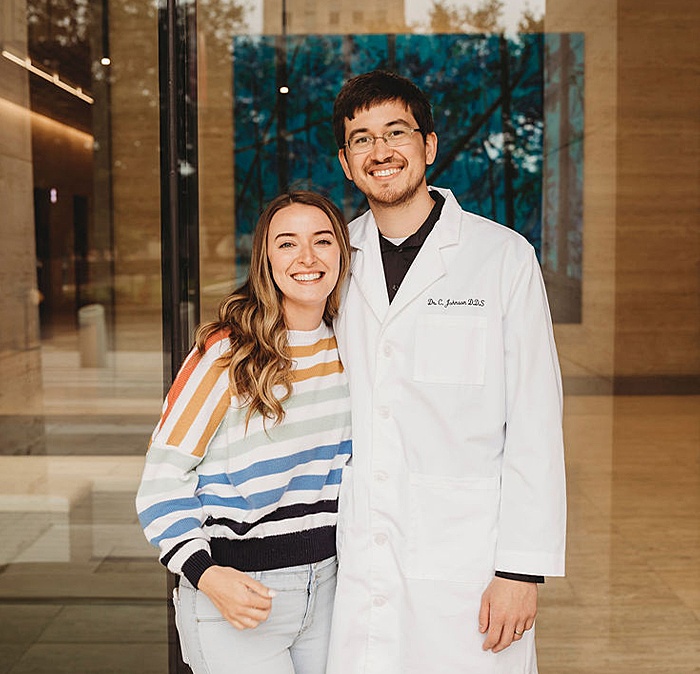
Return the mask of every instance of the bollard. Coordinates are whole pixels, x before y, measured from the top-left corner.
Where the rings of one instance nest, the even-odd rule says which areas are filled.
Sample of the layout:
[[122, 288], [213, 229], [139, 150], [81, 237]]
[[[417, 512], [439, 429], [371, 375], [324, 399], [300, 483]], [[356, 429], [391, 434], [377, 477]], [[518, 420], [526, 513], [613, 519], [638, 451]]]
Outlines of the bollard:
[[81, 307], [78, 311], [79, 337], [80, 367], [102, 368], [107, 366], [107, 341], [104, 306], [98, 304], [92, 304]]

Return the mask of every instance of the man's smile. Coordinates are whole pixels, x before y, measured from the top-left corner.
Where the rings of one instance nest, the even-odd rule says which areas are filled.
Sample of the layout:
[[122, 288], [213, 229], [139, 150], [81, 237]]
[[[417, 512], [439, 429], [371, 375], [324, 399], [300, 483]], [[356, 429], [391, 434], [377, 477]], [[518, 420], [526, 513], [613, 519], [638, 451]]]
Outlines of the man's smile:
[[403, 169], [400, 168], [384, 168], [380, 169], [374, 169], [369, 171], [370, 174], [375, 177], [388, 177], [394, 175], [398, 173]]

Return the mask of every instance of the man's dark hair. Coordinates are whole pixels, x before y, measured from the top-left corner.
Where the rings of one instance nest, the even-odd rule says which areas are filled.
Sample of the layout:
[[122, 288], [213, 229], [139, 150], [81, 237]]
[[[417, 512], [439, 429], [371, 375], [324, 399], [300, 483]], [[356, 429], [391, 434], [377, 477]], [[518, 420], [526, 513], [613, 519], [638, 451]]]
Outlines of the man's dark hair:
[[336, 97], [333, 110], [333, 127], [336, 141], [340, 149], [345, 145], [345, 119], [352, 120], [356, 113], [387, 102], [398, 101], [404, 103], [413, 115], [424, 138], [435, 130], [430, 102], [423, 92], [410, 80], [391, 72], [380, 70], [376, 70], [354, 77], [346, 82]]

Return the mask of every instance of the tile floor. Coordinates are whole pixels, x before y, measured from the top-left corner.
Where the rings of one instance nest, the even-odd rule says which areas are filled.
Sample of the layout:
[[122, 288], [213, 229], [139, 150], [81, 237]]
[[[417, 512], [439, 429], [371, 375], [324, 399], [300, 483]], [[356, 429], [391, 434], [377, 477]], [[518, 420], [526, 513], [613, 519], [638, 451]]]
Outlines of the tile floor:
[[[141, 471], [143, 448], [160, 407], [160, 353], [121, 352], [105, 371], [79, 369], [76, 352], [43, 349], [46, 451], [41, 456], [0, 456], [0, 674], [165, 674], [168, 670], [168, 649], [165, 572], [144, 540], [133, 509], [133, 497]], [[567, 395], [565, 420], [569, 492], [568, 577], [548, 580], [542, 591], [538, 630], [540, 674], [700, 674], [700, 397], [624, 397]]]

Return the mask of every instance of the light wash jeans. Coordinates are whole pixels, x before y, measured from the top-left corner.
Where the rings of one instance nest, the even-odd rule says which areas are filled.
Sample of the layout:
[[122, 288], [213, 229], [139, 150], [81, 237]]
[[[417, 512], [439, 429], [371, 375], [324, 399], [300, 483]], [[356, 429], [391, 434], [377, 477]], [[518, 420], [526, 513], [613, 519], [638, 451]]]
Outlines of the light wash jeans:
[[247, 574], [277, 592], [268, 619], [255, 628], [239, 631], [228, 623], [205, 594], [197, 590], [184, 578], [174, 593], [176, 620], [183, 656], [195, 674], [325, 674], [332, 611], [335, 593], [337, 561], [335, 557], [317, 563], [268, 571], [252, 572]]

